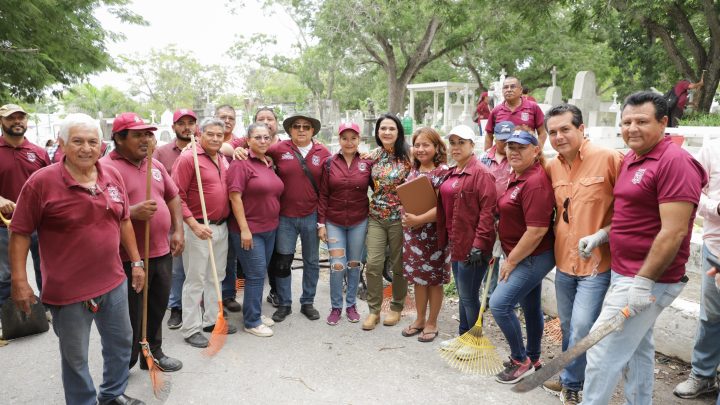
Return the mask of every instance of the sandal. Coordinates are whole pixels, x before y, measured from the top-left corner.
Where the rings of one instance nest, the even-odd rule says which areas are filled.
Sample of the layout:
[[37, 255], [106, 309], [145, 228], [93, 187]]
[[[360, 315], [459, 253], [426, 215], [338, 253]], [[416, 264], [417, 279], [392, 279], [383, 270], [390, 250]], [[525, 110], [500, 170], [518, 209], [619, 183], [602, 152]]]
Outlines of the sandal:
[[411, 337], [419, 334], [423, 332], [424, 326], [419, 327], [415, 327], [411, 325], [410, 325], [401, 332], [402, 336], [407, 337]]
[[439, 331], [429, 332], [422, 331], [422, 334], [416, 339], [420, 342], [426, 343], [433, 342], [438, 335]]

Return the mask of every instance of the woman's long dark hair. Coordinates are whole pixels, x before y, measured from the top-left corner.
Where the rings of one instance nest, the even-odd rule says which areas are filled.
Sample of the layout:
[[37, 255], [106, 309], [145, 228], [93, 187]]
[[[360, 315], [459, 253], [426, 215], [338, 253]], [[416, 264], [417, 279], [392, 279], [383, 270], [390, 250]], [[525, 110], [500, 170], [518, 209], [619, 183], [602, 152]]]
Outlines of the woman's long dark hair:
[[396, 124], [398, 131], [397, 139], [394, 144], [394, 154], [397, 160], [410, 160], [409, 151], [409, 147], [405, 140], [404, 130], [400, 120], [395, 115], [387, 113], [380, 116], [377, 120], [375, 126], [375, 139], [378, 146], [383, 147], [383, 144], [379, 136], [379, 131], [381, 122], [386, 119], [392, 120]]

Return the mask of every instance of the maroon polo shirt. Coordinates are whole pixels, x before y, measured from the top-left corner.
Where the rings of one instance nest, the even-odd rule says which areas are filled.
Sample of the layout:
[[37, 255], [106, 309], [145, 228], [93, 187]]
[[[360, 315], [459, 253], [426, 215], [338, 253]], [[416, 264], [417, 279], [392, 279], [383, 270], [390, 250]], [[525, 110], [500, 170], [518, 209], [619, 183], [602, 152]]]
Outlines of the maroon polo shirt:
[[[280, 202], [280, 215], [294, 218], [308, 216], [318, 209], [318, 195], [298, 160], [294, 151], [302, 156], [290, 139], [271, 145], [266, 154], [271, 157], [276, 165], [278, 174], [284, 185], [284, 190]], [[320, 186], [323, 162], [331, 155], [328, 149], [320, 143], [313, 140], [313, 146], [305, 158], [306, 164], [318, 187]]]
[[[200, 145], [196, 144], [204, 197], [207, 212], [208, 220], [217, 221], [227, 219], [230, 213], [230, 208], [226, 180], [226, 174], [229, 164], [219, 152], [216, 156], [218, 163], [217, 165]], [[173, 167], [172, 178], [178, 187], [183, 209], [183, 218], [193, 217], [197, 219], [203, 218], [197, 180], [195, 174], [192, 148], [187, 148], [178, 158]]]
[[122, 178], [116, 169], [97, 163], [97, 189], [94, 195], [87, 189], [79, 185], [61, 162], [39, 170], [33, 174], [22, 189], [10, 230], [20, 234], [29, 235], [37, 229], [40, 247], [42, 283], [42, 302], [52, 305], [67, 305], [103, 295], [116, 287], [126, 280], [119, 253], [120, 239], [120, 221], [129, 218], [128, 198]]
[[[271, 231], [277, 228], [279, 223], [280, 200], [284, 187], [283, 183], [274, 171], [272, 166], [267, 166], [264, 162], [257, 158], [253, 152], [249, 151], [248, 160], [234, 160], [230, 165], [227, 176], [228, 193], [236, 192], [240, 193], [242, 198], [245, 217], [252, 234]], [[240, 229], [235, 217], [231, 215], [229, 226], [232, 232], [240, 233]]]
[[610, 236], [611, 268], [618, 273], [633, 278], [642, 266], [653, 242], [661, 228], [659, 204], [673, 202], [690, 202], [696, 206], [688, 223], [688, 234], [683, 240], [673, 261], [657, 281], [663, 283], [677, 283], [685, 273], [685, 265], [689, 256], [689, 247], [694, 219], [701, 192], [707, 183], [707, 175], [701, 165], [689, 153], [673, 143], [667, 136], [648, 153], [639, 157], [632, 151], [625, 156], [613, 191], [615, 199]]
[[[17, 203], [18, 197], [23, 186], [32, 173], [43, 167], [51, 165], [50, 159], [45, 149], [32, 143], [25, 137], [23, 141], [17, 148], [7, 143], [5, 136], [0, 136], [0, 196]], [[4, 223], [0, 222], [0, 226], [5, 227]]]
[[511, 111], [506, 102], [500, 104], [493, 109], [487, 121], [485, 131], [488, 133], [494, 133], [494, 128], [497, 123], [505, 121], [512, 121], [516, 126], [520, 125], [524, 125], [536, 130], [544, 125], [544, 115], [537, 103], [526, 98], [522, 97], [521, 103], [518, 107]]
[[340, 226], [350, 226], [355, 225], [368, 218], [369, 208], [369, 201], [367, 193], [371, 180], [371, 174], [372, 160], [361, 159], [359, 153], [355, 155], [349, 168], [343, 155], [339, 153], [326, 159], [322, 167], [322, 177], [320, 185], [320, 192], [318, 210], [318, 222], [323, 224], [327, 221]]
[[[151, 174], [151, 199], [155, 200], [158, 209], [150, 221], [150, 248], [149, 252], [151, 258], [163, 256], [171, 252], [167, 235], [171, 227], [171, 217], [167, 202], [171, 200], [178, 195], [178, 189], [174, 182], [167, 173], [161, 162], [153, 159]], [[142, 160], [139, 167], [132, 163], [115, 150], [100, 160], [103, 165], [115, 167], [121, 175], [125, 184], [130, 206], [137, 204], [146, 200], [147, 176], [147, 159]], [[132, 220], [137, 246], [142, 255], [144, 255], [146, 221]], [[120, 250], [121, 258], [124, 262], [132, 260], [121, 245]]]
[[551, 182], [544, 169], [540, 163], [536, 163], [519, 176], [513, 173], [510, 177], [507, 189], [498, 202], [500, 216], [498, 230], [502, 247], [506, 255], [513, 250], [529, 226], [536, 227], [550, 227], [538, 246], [530, 255], [537, 255], [553, 249], [554, 239], [551, 223], [554, 210], [554, 195]]
[[180, 155], [182, 151], [176, 144], [176, 138], [174, 140], [156, 149], [153, 154], [153, 157], [163, 164], [168, 174], [172, 174], [172, 168], [176, 160]]

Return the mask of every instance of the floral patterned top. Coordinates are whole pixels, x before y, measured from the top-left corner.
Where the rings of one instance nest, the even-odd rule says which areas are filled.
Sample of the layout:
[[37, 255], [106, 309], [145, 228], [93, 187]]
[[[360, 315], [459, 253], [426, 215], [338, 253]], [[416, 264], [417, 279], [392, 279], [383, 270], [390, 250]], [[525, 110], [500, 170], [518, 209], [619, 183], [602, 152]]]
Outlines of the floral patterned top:
[[396, 191], [396, 187], [404, 183], [405, 179], [412, 167], [409, 160], [399, 160], [392, 154], [383, 149], [377, 154], [376, 162], [372, 168], [371, 175], [374, 191], [371, 197], [369, 214], [371, 218], [384, 221], [399, 221], [401, 217], [400, 207], [401, 203]]

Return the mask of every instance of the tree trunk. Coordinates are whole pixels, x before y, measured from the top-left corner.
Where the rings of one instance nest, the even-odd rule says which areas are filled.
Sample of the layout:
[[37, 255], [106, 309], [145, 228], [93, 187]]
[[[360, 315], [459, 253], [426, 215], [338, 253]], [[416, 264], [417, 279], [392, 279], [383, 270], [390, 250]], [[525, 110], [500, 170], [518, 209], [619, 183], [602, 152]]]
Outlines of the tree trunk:
[[392, 114], [404, 113], [404, 99], [406, 91], [406, 87], [407, 83], [405, 83], [388, 73], [388, 112]]
[[704, 77], [704, 84], [699, 94], [698, 111], [700, 112], [709, 113], [716, 90], [720, 82], [720, 60], [716, 59], [710, 59], [710, 63], [706, 64], [706, 71]]

